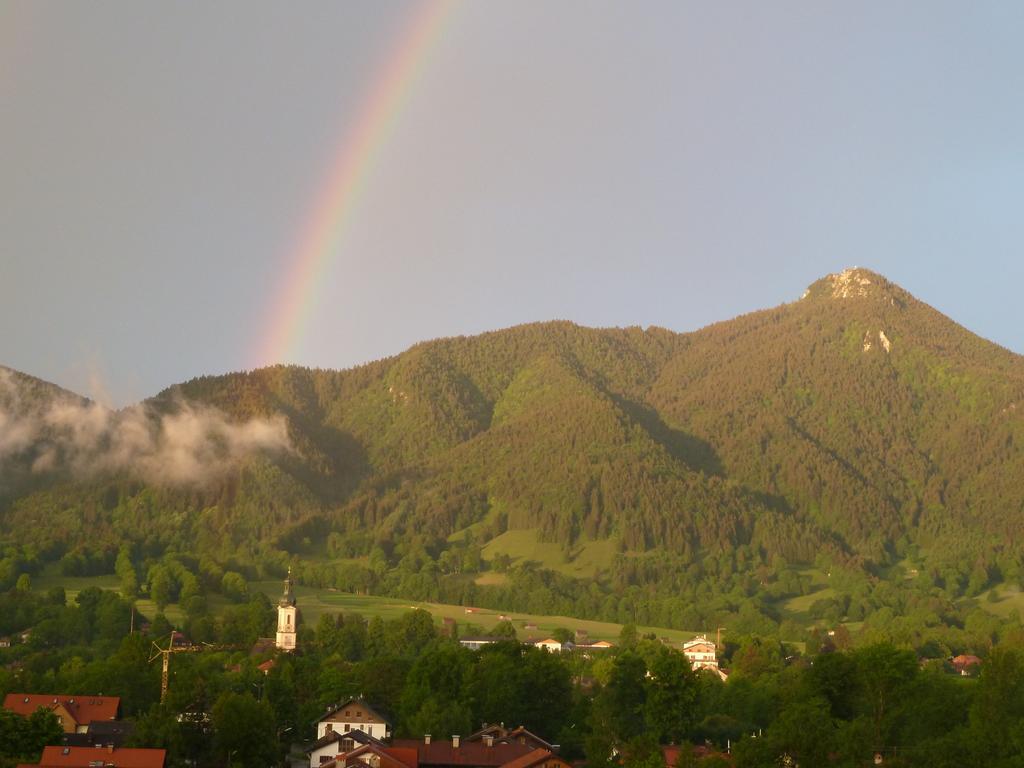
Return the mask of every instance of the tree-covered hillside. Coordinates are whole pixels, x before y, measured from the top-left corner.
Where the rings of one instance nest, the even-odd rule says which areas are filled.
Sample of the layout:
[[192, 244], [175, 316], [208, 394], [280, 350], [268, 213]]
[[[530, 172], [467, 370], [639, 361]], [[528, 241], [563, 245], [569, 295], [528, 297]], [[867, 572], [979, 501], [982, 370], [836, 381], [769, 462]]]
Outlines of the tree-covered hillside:
[[[217, 468], [196, 479], [135, 471], [131, 462], [57, 465], [4, 499], [0, 519], [5, 539], [56, 559], [74, 551], [110, 561], [126, 540], [142, 558], [172, 551], [237, 560], [271, 573], [295, 554], [337, 566], [317, 577], [340, 586], [465, 601], [542, 589], [575, 605], [598, 605], [632, 585], [650, 597], [684, 593], [703, 583], [712, 592], [758, 594], [788, 569], [810, 564], [876, 577], [905, 558], [917, 565], [922, 584], [955, 596], [1018, 575], [1017, 544], [1024, 533], [1024, 406], [1024, 359], [972, 334], [875, 273], [857, 269], [822, 278], [800, 300], [681, 335], [660, 328], [590, 329], [563, 322], [533, 324], [476, 336], [424, 342], [395, 357], [343, 372], [280, 366], [177, 384], [143, 405], [148, 423], [173, 427], [183, 407], [246, 429], [284, 418], [288, 446], [219, 453]], [[612, 553], [584, 586], [550, 568], [523, 574], [523, 561], [480, 563], [481, 548], [506, 532], [526, 529], [560, 545], [564, 564], [608, 540]], [[506, 574], [486, 584], [475, 575], [488, 567]]]

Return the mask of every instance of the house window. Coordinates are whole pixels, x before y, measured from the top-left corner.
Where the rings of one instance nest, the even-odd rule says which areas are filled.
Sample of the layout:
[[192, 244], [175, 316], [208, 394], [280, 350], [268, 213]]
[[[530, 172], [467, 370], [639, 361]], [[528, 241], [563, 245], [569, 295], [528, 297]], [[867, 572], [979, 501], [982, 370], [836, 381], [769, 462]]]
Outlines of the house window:
[[334, 728], [334, 727], [332, 723], [327, 723], [326, 726], [325, 733], [329, 733], [333, 732]]
[[321, 755], [319, 759], [319, 761], [321, 765], [331, 761], [333, 758], [329, 755]]
[[344, 732], [346, 732], [346, 733], [350, 731], [350, 724], [346, 723], [344, 725]]

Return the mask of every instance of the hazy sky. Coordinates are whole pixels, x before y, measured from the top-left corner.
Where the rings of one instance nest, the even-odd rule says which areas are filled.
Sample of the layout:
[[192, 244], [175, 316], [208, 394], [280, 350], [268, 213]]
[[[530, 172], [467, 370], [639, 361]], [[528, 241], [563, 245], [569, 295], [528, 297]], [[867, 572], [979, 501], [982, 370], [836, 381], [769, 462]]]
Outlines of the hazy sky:
[[[310, 328], [282, 362], [341, 368], [401, 351], [415, 341], [561, 317], [591, 326], [658, 325], [681, 331], [796, 298], [816, 278], [854, 264], [875, 269], [979, 334], [1024, 352], [1024, 45], [1024, 2], [951, 2], [527, 2], [461, 3], [450, 15], [373, 164], [347, 233], [316, 289]], [[299, 239], [331, 168], [418, 6], [411, 2], [0, 2], [0, 363], [123, 405], [190, 377], [249, 367]]]

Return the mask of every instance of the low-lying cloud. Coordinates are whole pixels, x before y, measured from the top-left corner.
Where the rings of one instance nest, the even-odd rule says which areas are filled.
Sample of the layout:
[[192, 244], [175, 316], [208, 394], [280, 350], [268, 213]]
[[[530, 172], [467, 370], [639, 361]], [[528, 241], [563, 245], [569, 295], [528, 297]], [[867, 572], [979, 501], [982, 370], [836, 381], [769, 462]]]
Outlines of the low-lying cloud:
[[258, 418], [233, 423], [217, 408], [178, 401], [167, 414], [142, 404], [115, 411], [95, 403], [68, 396], [31, 401], [11, 372], [0, 369], [0, 473], [13, 462], [29, 466], [34, 474], [66, 468], [80, 478], [103, 472], [128, 472], [150, 482], [171, 485], [202, 485], [226, 473], [243, 459], [256, 453], [277, 453], [291, 449], [284, 417]]

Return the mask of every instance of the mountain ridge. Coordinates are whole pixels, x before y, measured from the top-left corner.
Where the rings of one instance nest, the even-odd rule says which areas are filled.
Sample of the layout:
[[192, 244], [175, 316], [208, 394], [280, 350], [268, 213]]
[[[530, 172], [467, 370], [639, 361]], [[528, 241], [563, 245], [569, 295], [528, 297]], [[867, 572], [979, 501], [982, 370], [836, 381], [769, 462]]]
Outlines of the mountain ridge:
[[[676, 581], [692, 566], [733, 551], [746, 562], [820, 563], [874, 572], [908, 556], [927, 564], [939, 583], [966, 558], [994, 576], [1018, 570], [1014, 546], [1024, 538], [1024, 473], [1019, 469], [1024, 428], [1017, 406], [1024, 398], [1024, 358], [967, 331], [879, 274], [854, 267], [813, 282], [802, 299], [679, 334], [658, 327], [593, 329], [562, 321], [526, 324], [484, 334], [425, 341], [398, 355], [342, 371], [280, 366], [182, 381], [143, 402], [153, 424], [176, 417], [182, 407], [210, 410], [236, 426], [282, 419], [287, 427], [288, 449], [239, 452], [223, 475], [202, 485], [142, 482], [127, 466], [88, 477], [56, 474], [0, 501], [0, 532], [11, 541], [44, 544], [32, 521], [55, 507], [70, 533], [46, 542], [56, 553], [91, 547], [115, 548], [125, 538], [155, 552], [188, 546], [224, 557], [240, 555], [279, 564], [296, 553], [365, 557], [377, 548], [398, 559], [412, 540], [439, 557], [469, 535], [483, 544], [510, 530], [535, 529], [542, 540], [561, 543], [567, 560], [590, 542], [613, 540], [619, 552]], [[158, 520], [157, 509], [170, 512], [177, 525]], [[89, 542], [82, 534], [82, 519], [94, 525]], [[610, 572], [637, 567], [617, 560]]]

